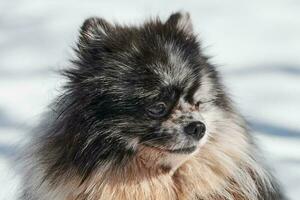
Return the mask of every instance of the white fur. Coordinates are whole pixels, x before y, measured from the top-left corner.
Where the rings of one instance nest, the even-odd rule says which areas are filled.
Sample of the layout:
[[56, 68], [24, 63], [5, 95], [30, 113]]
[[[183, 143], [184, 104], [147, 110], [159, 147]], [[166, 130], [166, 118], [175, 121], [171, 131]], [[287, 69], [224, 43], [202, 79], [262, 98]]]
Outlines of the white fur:
[[192, 33], [193, 31], [193, 26], [191, 21], [190, 16], [188, 12], [182, 12], [181, 15], [182, 15], [178, 21], [177, 24], [177, 28], [182, 30], [186, 32], [187, 33]]
[[163, 66], [159, 63], [158, 62], [157, 67], [154, 67], [154, 71], [155, 71], [157, 75], [161, 77], [161, 79], [165, 85], [179, 84], [183, 82], [186, 78], [187, 77], [191, 77], [189, 78], [193, 79], [193, 74], [192, 70], [188, 67], [188, 63], [187, 61], [183, 59], [181, 54], [180, 49], [173, 44], [168, 42], [165, 46], [166, 52], [168, 53], [169, 63], [168, 61], [168, 66]]

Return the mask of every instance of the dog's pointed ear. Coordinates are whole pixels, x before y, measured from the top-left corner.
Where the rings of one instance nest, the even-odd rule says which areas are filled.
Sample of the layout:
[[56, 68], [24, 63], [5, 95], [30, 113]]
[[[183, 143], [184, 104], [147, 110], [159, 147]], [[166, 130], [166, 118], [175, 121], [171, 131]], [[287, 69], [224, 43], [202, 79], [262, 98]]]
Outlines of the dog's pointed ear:
[[93, 62], [99, 58], [100, 54], [107, 51], [109, 49], [105, 47], [105, 42], [110, 36], [112, 31], [114, 31], [115, 27], [104, 19], [96, 17], [92, 17], [85, 20], [82, 26], [81, 25], [79, 40], [77, 44], [77, 48], [74, 48], [76, 53], [80, 59], [85, 60], [85, 62], [89, 62], [89, 63]]
[[103, 39], [103, 38], [108, 36], [110, 31], [112, 31], [113, 27], [110, 23], [105, 20], [101, 18], [96, 17], [92, 17], [85, 20], [81, 28], [81, 37], [86, 40], [88, 41], [91, 40]]
[[190, 14], [187, 12], [176, 12], [171, 15], [166, 22], [167, 25], [175, 27], [189, 34], [191, 34], [193, 31], [193, 27], [192, 22], [190, 18]]

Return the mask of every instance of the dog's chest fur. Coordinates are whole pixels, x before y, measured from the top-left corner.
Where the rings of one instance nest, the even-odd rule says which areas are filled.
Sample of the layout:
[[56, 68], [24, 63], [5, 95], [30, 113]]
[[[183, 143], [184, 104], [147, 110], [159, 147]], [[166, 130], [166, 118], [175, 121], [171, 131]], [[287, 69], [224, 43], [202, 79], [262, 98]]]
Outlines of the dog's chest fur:
[[[204, 200], [228, 200], [223, 195], [223, 197], [217, 194], [213, 195], [206, 193], [205, 190], [210, 191], [210, 189], [204, 184], [213, 184], [217, 187], [223, 187], [217, 182], [205, 183], [199, 179], [202, 177], [195, 177], [193, 174], [194, 169], [191, 165], [186, 165], [181, 169], [173, 175], [165, 174], [167, 175], [162, 175], [145, 180], [140, 180], [140, 182], [135, 182], [131, 184], [114, 183], [102, 185], [96, 182], [88, 185], [79, 193], [69, 195], [68, 200], [129, 200], [138, 200], [142, 199], [153, 200], [191, 200], [195, 199]], [[238, 192], [232, 192], [231, 194], [234, 200], [247, 200]], [[198, 189], [200, 185], [202, 188]]]
[[[138, 200], [142, 199], [153, 200], [191, 200], [195, 199], [204, 200], [256, 200], [255, 194], [245, 193], [244, 189], [238, 184], [226, 169], [219, 166], [220, 163], [216, 162], [212, 159], [203, 162], [203, 156], [197, 154], [183, 164], [174, 173], [167, 168], [163, 168], [153, 171], [148, 171], [147, 167], [147, 163], [143, 163], [142, 159], [138, 159], [134, 161], [125, 169], [121, 173], [99, 171], [81, 186], [80, 189], [69, 195], [67, 200]], [[162, 155], [155, 155], [156, 152], [150, 152], [153, 161], [151, 164], [155, 163], [155, 158]], [[257, 185], [251, 185], [255, 191]], [[251, 183], [256, 184], [251, 176]], [[246, 169], [244, 176], [250, 176], [250, 173], [246, 175]]]

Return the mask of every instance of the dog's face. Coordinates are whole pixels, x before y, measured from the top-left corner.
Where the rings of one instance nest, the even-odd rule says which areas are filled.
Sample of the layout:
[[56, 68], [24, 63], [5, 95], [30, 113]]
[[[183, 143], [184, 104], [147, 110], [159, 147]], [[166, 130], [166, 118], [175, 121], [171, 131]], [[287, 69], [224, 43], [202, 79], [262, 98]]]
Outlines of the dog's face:
[[87, 98], [89, 102], [83, 111], [96, 126], [93, 127], [94, 133], [90, 137], [98, 143], [90, 142], [86, 145], [105, 145], [110, 144], [108, 148], [121, 148], [126, 151], [134, 152], [142, 146], [171, 154], [189, 155], [197, 150], [206, 140], [210, 129], [202, 112], [211, 107], [222, 106], [220, 99], [222, 95], [214, 68], [207, 63], [207, 59], [202, 55], [199, 45], [193, 33], [191, 24], [188, 14], [175, 13], [164, 23], [158, 20], [147, 23], [140, 27], [124, 27], [110, 24], [102, 19], [94, 18], [89, 19], [83, 24], [78, 50], [79, 61], [74, 62], [80, 68], [74, 69], [69, 74], [73, 85], [80, 85], [77, 93], [82, 99]]

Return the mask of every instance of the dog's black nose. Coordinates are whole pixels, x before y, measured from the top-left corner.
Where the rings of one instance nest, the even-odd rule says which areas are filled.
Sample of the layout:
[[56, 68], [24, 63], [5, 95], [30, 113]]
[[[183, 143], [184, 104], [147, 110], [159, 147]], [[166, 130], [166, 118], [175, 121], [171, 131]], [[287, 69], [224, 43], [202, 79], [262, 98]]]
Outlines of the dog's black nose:
[[190, 123], [185, 127], [184, 128], [184, 132], [189, 135], [193, 136], [195, 139], [199, 140], [204, 136], [206, 129], [205, 124], [199, 121], [195, 121]]

